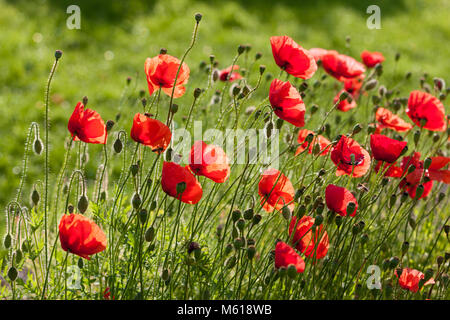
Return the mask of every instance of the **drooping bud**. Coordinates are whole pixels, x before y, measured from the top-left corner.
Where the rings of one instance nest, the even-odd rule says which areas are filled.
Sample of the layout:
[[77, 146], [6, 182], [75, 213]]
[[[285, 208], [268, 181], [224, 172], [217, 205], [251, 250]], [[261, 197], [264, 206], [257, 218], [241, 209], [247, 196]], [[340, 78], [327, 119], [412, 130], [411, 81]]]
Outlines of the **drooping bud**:
[[152, 226], [150, 226], [146, 231], [144, 237], [145, 237], [145, 241], [150, 242], [152, 242], [154, 240], [156, 232], [155, 233], [155, 228]]
[[8, 270], [7, 276], [8, 274], [8, 276], [11, 281], [15, 281], [18, 275], [17, 269], [13, 266]]
[[78, 201], [77, 207], [79, 212], [83, 214], [87, 209], [88, 207], [89, 202], [88, 199], [86, 195], [81, 195]]
[[256, 225], [261, 221], [262, 217], [261, 215], [257, 214], [258, 215], [254, 215], [252, 221], [253, 225]]
[[146, 220], [147, 222], [148, 213], [146, 209], [141, 209], [139, 212], [138, 217], [139, 215], [139, 219], [141, 223], [141, 224], [145, 224]]
[[247, 249], [247, 256], [249, 260], [252, 260], [254, 257], [256, 253], [256, 249], [254, 245], [249, 245]]
[[36, 137], [33, 144], [33, 151], [38, 155], [40, 155], [42, 152], [43, 148], [43, 144], [39, 137]]
[[115, 123], [113, 120], [107, 120], [105, 127], [106, 125], [106, 131], [109, 132], [113, 127]]
[[236, 225], [238, 229], [242, 232], [245, 227], [245, 220], [241, 218], [237, 220]]
[[31, 194], [31, 200], [34, 206], [37, 206], [40, 200], [40, 196], [37, 190], [35, 189], [37, 188], [33, 188], [33, 190]]
[[243, 215], [244, 219], [248, 220], [252, 220], [254, 214], [254, 210], [252, 208], [248, 208], [250, 209], [245, 210]]
[[122, 151], [123, 147], [123, 144], [119, 137], [118, 136], [113, 145], [114, 151], [118, 154]]
[[134, 209], [137, 210], [139, 209], [142, 202], [142, 200], [140, 194], [136, 192], [136, 194], [135, 192], [132, 198], [132, 200], [131, 202]]
[[365, 90], [368, 91], [372, 90], [373, 89], [378, 85], [378, 81], [376, 79], [372, 79], [368, 81], [365, 85]]

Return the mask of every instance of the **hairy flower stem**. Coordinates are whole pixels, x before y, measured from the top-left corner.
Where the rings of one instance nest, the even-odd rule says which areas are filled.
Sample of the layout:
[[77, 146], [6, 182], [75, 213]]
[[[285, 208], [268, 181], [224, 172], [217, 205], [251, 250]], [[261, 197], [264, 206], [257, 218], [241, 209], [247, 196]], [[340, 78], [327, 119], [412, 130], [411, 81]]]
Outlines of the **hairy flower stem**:
[[45, 265], [48, 270], [48, 195], [49, 173], [49, 98], [51, 82], [55, 73], [58, 63], [59, 59], [57, 56], [53, 65], [50, 72], [46, 87], [45, 96], [45, 163], [44, 172], [45, 176], [44, 191], [45, 189], [44, 196], [44, 243], [45, 261]]

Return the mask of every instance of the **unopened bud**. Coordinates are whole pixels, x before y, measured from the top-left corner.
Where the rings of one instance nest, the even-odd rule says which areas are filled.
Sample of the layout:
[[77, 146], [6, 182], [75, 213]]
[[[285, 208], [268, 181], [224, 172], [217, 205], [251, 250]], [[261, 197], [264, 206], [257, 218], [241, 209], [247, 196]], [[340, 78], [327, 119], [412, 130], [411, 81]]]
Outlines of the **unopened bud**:
[[43, 144], [41, 140], [37, 137], [34, 141], [33, 146], [33, 151], [38, 155], [40, 155], [42, 152], [43, 148]]
[[366, 91], [369, 91], [373, 89], [378, 85], [378, 81], [376, 79], [372, 79], [370, 80], [366, 83], [364, 88], [365, 88]]
[[136, 194], [135, 192], [132, 198], [132, 202], [131, 200], [132, 205], [135, 210], [139, 209], [142, 202], [142, 200], [140, 194], [136, 192]]
[[87, 199], [86, 195], [81, 195], [78, 201], [77, 207], [79, 212], [83, 214], [87, 209], [88, 207], [88, 197]]
[[200, 22], [202, 18], [202, 14], [198, 13], [195, 14], [195, 19], [198, 24]]

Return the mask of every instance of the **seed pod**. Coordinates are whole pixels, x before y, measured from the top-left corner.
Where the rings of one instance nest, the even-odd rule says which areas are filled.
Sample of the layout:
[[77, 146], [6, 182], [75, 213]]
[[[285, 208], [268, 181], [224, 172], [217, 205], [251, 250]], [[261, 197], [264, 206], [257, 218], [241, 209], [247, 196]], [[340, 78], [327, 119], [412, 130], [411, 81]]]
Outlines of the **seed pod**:
[[133, 196], [131, 201], [132, 205], [135, 210], [139, 209], [140, 205], [141, 205], [142, 201], [140, 194], [136, 192]]
[[243, 239], [241, 238], [236, 238], [235, 240], [234, 238], [233, 244], [235, 249], [238, 250], [243, 247], [244, 243], [243, 244]]
[[83, 214], [87, 209], [88, 207], [89, 202], [87, 197], [85, 196], [87, 195], [81, 195], [78, 201], [77, 207], [79, 212]]

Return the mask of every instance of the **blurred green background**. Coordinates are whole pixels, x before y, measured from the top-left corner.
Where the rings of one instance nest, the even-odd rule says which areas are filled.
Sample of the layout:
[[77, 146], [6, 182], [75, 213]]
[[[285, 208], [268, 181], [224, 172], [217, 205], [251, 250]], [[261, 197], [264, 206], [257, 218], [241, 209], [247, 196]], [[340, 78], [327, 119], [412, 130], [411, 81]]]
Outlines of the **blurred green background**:
[[[99, 112], [104, 119], [114, 119], [124, 89], [126, 76], [132, 76], [135, 92], [147, 88], [143, 71], [145, 58], [157, 55], [161, 47], [167, 48], [169, 54], [180, 57], [189, 43], [194, 22], [193, 16], [197, 11], [203, 14], [197, 43], [186, 60], [191, 69], [191, 78], [187, 90], [191, 93], [196, 84], [196, 75], [200, 61], [208, 61], [209, 54], [214, 54], [223, 69], [230, 64], [239, 44], [252, 44], [251, 57], [258, 51], [263, 53], [262, 64], [266, 64], [269, 72], [277, 72], [271, 53], [269, 37], [273, 35], [289, 35], [305, 48], [318, 47], [337, 50], [358, 58], [361, 50], [380, 51], [385, 55], [384, 73], [389, 76], [402, 76], [410, 70], [418, 78], [423, 71], [445, 79], [450, 73], [448, 58], [450, 54], [450, 0], [369, 1], [361, 0], [312, 1], [289, 0], [268, 1], [264, 0], [220, 1], [211, 0], [111, 1], [38, 0], [34, 1], [0, 0], [0, 205], [3, 209], [7, 202], [14, 197], [19, 184], [25, 140], [30, 122], [38, 121], [42, 128], [44, 111], [43, 102], [45, 85], [55, 49], [61, 49], [64, 53], [52, 86], [51, 107], [51, 173], [57, 174], [64, 154], [63, 138], [68, 136], [67, 122], [77, 102], [85, 95], [89, 97], [89, 106]], [[44, 157], [31, 156], [25, 197], [29, 194], [31, 184], [42, 178]], [[81, 8], [81, 30], [70, 30], [66, 27], [67, 7], [75, 3]], [[368, 5], [377, 4], [381, 9], [381, 29], [369, 30], [366, 25]], [[142, 109], [135, 103], [128, 107], [129, 112], [122, 115], [122, 127], [129, 130], [133, 113]], [[102, 149], [93, 145], [88, 176], [92, 176], [98, 163], [94, 155]], [[190, 93], [188, 98], [177, 100], [182, 108], [192, 100]], [[394, 68], [394, 55], [401, 52], [401, 59]], [[345, 36], [351, 36], [350, 46], [346, 46]]]

